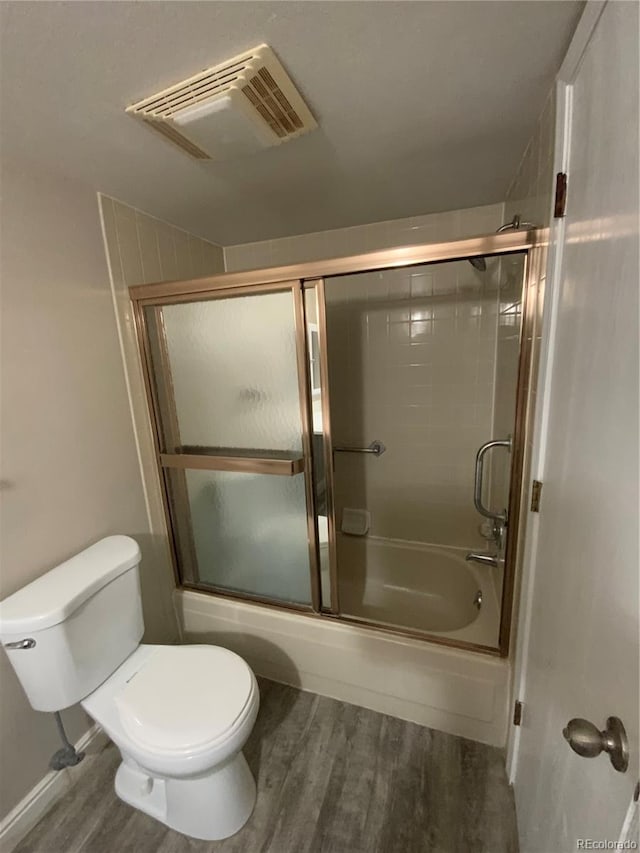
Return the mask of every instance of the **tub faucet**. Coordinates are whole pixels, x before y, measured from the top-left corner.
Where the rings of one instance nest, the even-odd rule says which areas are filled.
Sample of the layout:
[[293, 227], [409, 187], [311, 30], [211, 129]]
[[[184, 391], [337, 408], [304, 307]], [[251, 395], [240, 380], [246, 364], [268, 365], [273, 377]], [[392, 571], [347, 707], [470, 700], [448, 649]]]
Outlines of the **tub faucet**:
[[487, 554], [470, 552], [466, 556], [466, 561], [476, 562], [483, 565], [488, 565], [494, 567], [498, 567], [499, 563], [499, 559], [498, 556], [494, 556]]

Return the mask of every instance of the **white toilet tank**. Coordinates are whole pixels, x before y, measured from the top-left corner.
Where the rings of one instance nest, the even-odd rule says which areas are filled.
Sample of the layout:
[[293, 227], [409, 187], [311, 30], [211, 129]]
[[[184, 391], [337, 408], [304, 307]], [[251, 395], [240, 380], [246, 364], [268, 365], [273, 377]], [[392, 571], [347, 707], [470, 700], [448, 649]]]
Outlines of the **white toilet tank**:
[[140, 548], [134, 540], [126, 536], [109, 536], [48, 572], [0, 603], [0, 639], [33, 708], [42, 711], [57, 711], [74, 704], [91, 693], [114, 672], [139, 645], [144, 630], [139, 579]]

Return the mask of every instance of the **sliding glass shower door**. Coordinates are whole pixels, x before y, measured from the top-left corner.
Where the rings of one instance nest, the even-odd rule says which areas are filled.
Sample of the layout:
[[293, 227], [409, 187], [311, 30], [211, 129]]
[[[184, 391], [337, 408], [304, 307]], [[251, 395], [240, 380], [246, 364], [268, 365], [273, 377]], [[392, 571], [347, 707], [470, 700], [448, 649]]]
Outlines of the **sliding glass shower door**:
[[516, 232], [270, 269], [131, 288], [167, 518], [179, 585], [388, 629], [457, 646], [505, 654], [508, 647], [517, 552], [516, 548], [531, 406], [544, 253], [537, 245], [538, 235]]
[[[340, 614], [359, 620], [422, 633], [436, 634], [491, 648], [498, 646], [507, 539], [512, 535], [509, 514], [514, 455], [509, 452], [516, 425], [516, 399], [521, 348], [521, 323], [525, 254], [484, 258], [479, 265], [459, 260], [324, 278], [323, 288], [326, 316], [327, 388], [330, 404], [337, 602]], [[503, 440], [487, 451], [478, 484], [475, 462], [478, 450], [490, 440]]]
[[309, 537], [309, 518], [313, 518], [305, 395], [301, 397], [306, 371], [299, 283], [282, 289], [265, 288], [251, 294], [215, 296], [202, 300], [147, 307], [143, 310], [149, 348], [151, 389], [156, 411], [160, 463], [165, 483], [182, 583], [265, 599], [309, 606], [312, 600], [311, 570], [315, 551], [314, 537]]

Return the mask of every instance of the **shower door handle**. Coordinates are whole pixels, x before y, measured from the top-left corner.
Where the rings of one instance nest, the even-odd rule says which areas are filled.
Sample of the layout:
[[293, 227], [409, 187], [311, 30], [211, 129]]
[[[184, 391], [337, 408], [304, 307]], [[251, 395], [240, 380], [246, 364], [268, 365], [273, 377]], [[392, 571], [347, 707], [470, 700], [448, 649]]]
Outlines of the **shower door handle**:
[[477, 452], [475, 466], [474, 497], [474, 504], [477, 511], [483, 516], [496, 521], [506, 526], [507, 522], [507, 513], [506, 509], [503, 513], [496, 513], [485, 507], [482, 502], [484, 471], [484, 457], [489, 450], [495, 447], [506, 447], [509, 452], [511, 451], [512, 441], [510, 437], [504, 440], [492, 440], [482, 445]]

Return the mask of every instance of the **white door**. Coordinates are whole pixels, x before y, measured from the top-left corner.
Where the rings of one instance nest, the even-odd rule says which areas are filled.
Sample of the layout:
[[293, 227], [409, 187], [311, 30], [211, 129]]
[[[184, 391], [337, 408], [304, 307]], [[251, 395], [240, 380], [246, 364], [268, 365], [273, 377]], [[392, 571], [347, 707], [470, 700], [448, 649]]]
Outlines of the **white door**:
[[[520, 696], [525, 706], [514, 779], [522, 853], [561, 853], [582, 849], [578, 839], [618, 842], [638, 777], [638, 627], [638, 272], [638, 5], [634, 2], [611, 2], [605, 6], [572, 81], [567, 214], [550, 390], [548, 427], [526, 674]], [[630, 767], [625, 774], [616, 772], [605, 754], [589, 759], [577, 756], [562, 737], [562, 729], [572, 717], [583, 717], [602, 728], [610, 715], [621, 717], [630, 739]]]

